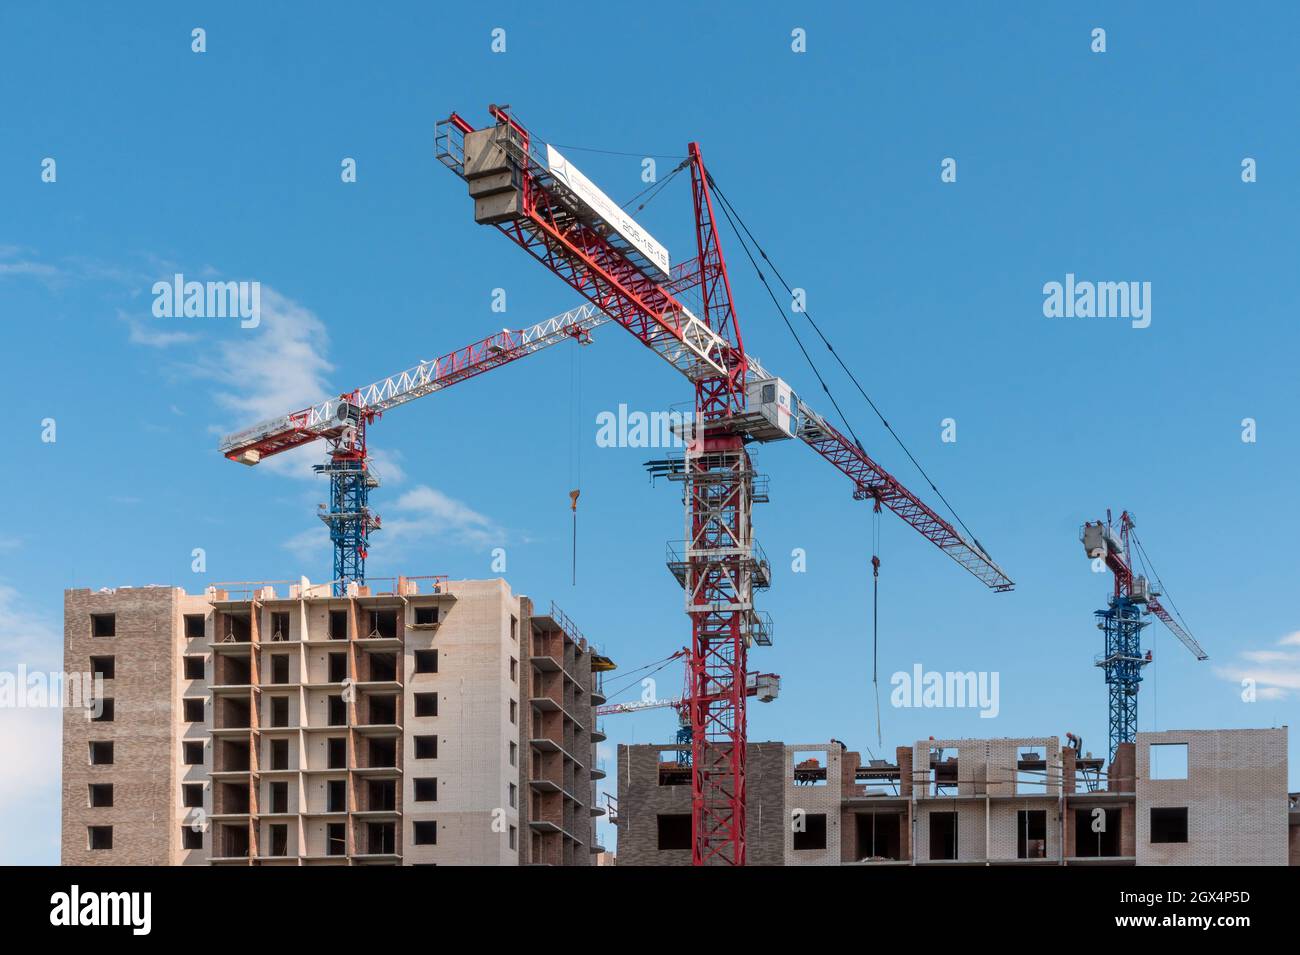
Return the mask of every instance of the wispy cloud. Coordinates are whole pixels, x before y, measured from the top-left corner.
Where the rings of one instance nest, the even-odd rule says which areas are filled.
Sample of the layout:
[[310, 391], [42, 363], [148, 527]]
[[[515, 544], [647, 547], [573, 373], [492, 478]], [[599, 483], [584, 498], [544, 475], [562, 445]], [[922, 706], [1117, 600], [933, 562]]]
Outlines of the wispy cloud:
[[[1238, 684], [1246, 680], [1254, 681], [1257, 700], [1278, 700], [1290, 697], [1300, 691], [1300, 650], [1266, 648], [1247, 650], [1240, 653], [1238, 661], [1230, 665], [1216, 666], [1215, 671], [1220, 677]], [[1275, 647], [1300, 647], [1300, 632], [1293, 632], [1276, 641]]]
[[199, 337], [197, 333], [182, 330], [176, 327], [174, 320], [162, 320], [154, 318], [140, 319], [121, 309], [117, 309], [118, 318], [126, 323], [129, 329], [129, 341], [133, 344], [154, 348], [164, 348], [196, 341]]
[[243, 330], [220, 342], [212, 354], [201, 357], [196, 366], [200, 374], [217, 382], [220, 387], [215, 398], [220, 406], [236, 413], [240, 425], [279, 416], [322, 400], [332, 392], [327, 375], [335, 368], [326, 358], [329, 339], [324, 323], [310, 310], [264, 285], [261, 291], [261, 321], [256, 330]]
[[399, 547], [407, 542], [440, 539], [477, 546], [499, 545], [504, 543], [505, 532], [488, 516], [428, 485], [418, 485], [403, 493], [389, 508], [391, 515], [385, 517], [382, 533], [383, 546]]
[[48, 669], [61, 667], [62, 651], [62, 633], [60, 628], [37, 614], [28, 607], [17, 590], [11, 586], [0, 584], [0, 668], [12, 668], [24, 663], [30, 668]]

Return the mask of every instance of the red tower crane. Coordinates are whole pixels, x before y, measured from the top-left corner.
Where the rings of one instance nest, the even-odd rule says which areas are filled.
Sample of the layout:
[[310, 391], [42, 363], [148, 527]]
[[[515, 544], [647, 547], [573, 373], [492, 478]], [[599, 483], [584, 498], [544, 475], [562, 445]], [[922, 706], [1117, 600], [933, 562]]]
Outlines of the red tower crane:
[[[956, 529], [794, 395], [782, 380], [768, 375], [745, 351], [716, 223], [711, 184], [697, 142], [688, 145], [696, 242], [693, 256], [674, 270], [666, 249], [550, 145], [537, 139], [503, 107], [491, 106], [492, 125], [478, 129], [456, 113], [436, 125], [436, 156], [467, 183], [477, 223], [492, 225], [685, 375], [694, 387], [696, 435], [670, 477], [683, 482], [687, 532], [680, 574], [692, 627], [687, 701], [692, 729], [693, 864], [745, 864], [746, 653], [750, 643], [770, 643], [771, 631], [753, 605], [753, 590], [763, 586], [764, 569], [756, 558], [750, 507], [767, 498], [747, 452], [747, 444], [799, 437], [852, 480], [854, 497], [888, 507], [995, 591], [1012, 590], [1013, 582], [978, 545], [966, 541]], [[699, 306], [698, 317], [682, 300], [688, 292]]]

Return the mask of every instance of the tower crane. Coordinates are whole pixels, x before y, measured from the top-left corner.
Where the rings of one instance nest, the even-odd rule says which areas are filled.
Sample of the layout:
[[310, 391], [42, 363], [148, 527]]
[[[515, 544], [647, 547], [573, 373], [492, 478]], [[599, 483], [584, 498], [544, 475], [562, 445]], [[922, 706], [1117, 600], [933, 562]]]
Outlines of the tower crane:
[[1137, 728], [1137, 706], [1143, 668], [1153, 661], [1150, 650], [1143, 656], [1140, 631], [1150, 623], [1141, 619], [1144, 613], [1156, 616], [1202, 662], [1209, 657], [1187, 630], [1159, 601], [1161, 592], [1152, 588], [1146, 575], [1135, 574], [1130, 541], [1136, 544], [1139, 557], [1143, 553], [1141, 543], [1134, 532], [1135, 521], [1128, 511], [1121, 512], [1117, 528], [1108, 509], [1106, 521], [1085, 522], [1081, 530], [1081, 540], [1088, 558], [1101, 561], [1113, 573], [1114, 587], [1106, 609], [1096, 611], [1097, 627], [1104, 633], [1105, 649], [1095, 659], [1095, 665], [1103, 669], [1109, 692], [1109, 759], [1113, 761], [1119, 744], [1134, 741]]
[[746, 659], [750, 644], [771, 644], [771, 623], [754, 607], [753, 590], [766, 588], [769, 574], [753, 534], [751, 504], [766, 501], [766, 480], [754, 471], [748, 444], [800, 439], [849, 479], [853, 498], [888, 508], [993, 591], [1010, 591], [1015, 584], [974, 539], [968, 539], [800, 398], [744, 349], [715, 220], [711, 184], [698, 144], [692, 142], [682, 167], [691, 170], [695, 253], [673, 266], [666, 249], [549, 144], [534, 138], [504, 107], [490, 107], [493, 123], [479, 130], [455, 113], [435, 126], [436, 158], [467, 183], [477, 222], [497, 228], [586, 299], [585, 304], [525, 330], [501, 332], [388, 378], [225, 437], [219, 447], [227, 459], [249, 465], [320, 439], [330, 445], [329, 461], [316, 469], [330, 478], [330, 503], [320, 516], [331, 530], [336, 594], [364, 580], [369, 535], [383, 526], [369, 507], [369, 492], [379, 485], [367, 450], [367, 427], [388, 410], [562, 341], [590, 342], [592, 328], [613, 320], [688, 379], [693, 390], [696, 432], [682, 458], [667, 465], [667, 476], [684, 486], [686, 540], [668, 565], [683, 587], [692, 628], [684, 703], [691, 729], [693, 863], [744, 865], [746, 701], [751, 694]]
[[591, 343], [591, 330], [609, 320], [594, 304], [586, 303], [530, 327], [514, 331], [507, 329], [435, 359], [428, 360], [369, 385], [225, 436], [218, 446], [223, 456], [251, 467], [270, 457], [316, 441], [324, 441], [330, 446], [329, 460], [314, 469], [330, 478], [329, 504], [319, 515], [328, 527], [333, 547], [334, 593], [342, 596], [351, 582], [364, 583], [369, 536], [383, 525], [369, 507], [369, 492], [380, 484], [367, 448], [366, 428], [389, 410], [550, 346], [572, 339], [581, 344]]
[[693, 388], [696, 434], [668, 476], [683, 483], [686, 533], [682, 579], [692, 629], [686, 698], [692, 730], [692, 862], [697, 865], [745, 863], [746, 656], [750, 643], [770, 643], [771, 631], [752, 603], [758, 567], [751, 516], [752, 504], [767, 499], [747, 449], [749, 444], [799, 438], [851, 479], [854, 497], [889, 508], [994, 591], [1009, 591], [1015, 584], [976, 542], [966, 540], [956, 529], [802, 401], [783, 380], [767, 373], [745, 348], [716, 224], [712, 181], [697, 143], [690, 143], [684, 164], [692, 178], [695, 254], [673, 268], [667, 249], [549, 144], [535, 137], [505, 107], [489, 106], [493, 123], [478, 129], [455, 112], [435, 125], [435, 157], [467, 184], [477, 223], [494, 227], [685, 376]]

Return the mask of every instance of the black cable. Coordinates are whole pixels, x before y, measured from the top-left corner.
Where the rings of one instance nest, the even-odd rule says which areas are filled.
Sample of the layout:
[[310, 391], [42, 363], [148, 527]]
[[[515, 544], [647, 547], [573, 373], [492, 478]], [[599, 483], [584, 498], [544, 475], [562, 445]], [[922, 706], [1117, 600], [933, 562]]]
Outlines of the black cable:
[[1174, 603], [1165, 588], [1163, 582], [1135, 532], [1130, 531], [1132, 537], [1138, 548], [1139, 555], [1145, 566], [1149, 567], [1151, 576], [1153, 577], [1159, 588], [1161, 595], [1166, 598], [1169, 606], [1174, 612], [1184, 629], [1190, 631], [1183, 616]]
[[777, 310], [827, 397], [829, 399], [860, 452], [865, 456], [865, 449], [849, 421], [793, 326], [749, 248], [744, 236], [737, 227], [729, 209], [729, 205], [724, 198], [721, 206], [724, 216], [731, 225], [744, 251]]
[[[967, 533], [977, 548], [988, 558], [988, 553], [919, 463], [867, 393], [851, 370], [831, 344], [805, 307], [802, 313], [857, 389], [933, 491], [948, 509], [956, 521]], [[763, 259], [767, 263], [789, 294], [793, 294], [793, 290], [750, 231], [711, 175], [706, 172], [709, 183], [720, 198], [725, 211], [731, 209]]]
[[633, 213], [639, 212], [644, 209], [681, 170], [686, 167], [687, 161], [683, 160], [665, 179], [651, 184], [625, 202], [621, 204], [621, 208], [626, 209], [641, 196], [653, 190], [653, 194], [647, 197], [644, 202], [637, 206]]
[[553, 143], [554, 148], [558, 148], [611, 155], [641, 158], [652, 158], [680, 160], [690, 158], [679, 154], [659, 154], [647, 152], [633, 152], [619, 151], [573, 145]]

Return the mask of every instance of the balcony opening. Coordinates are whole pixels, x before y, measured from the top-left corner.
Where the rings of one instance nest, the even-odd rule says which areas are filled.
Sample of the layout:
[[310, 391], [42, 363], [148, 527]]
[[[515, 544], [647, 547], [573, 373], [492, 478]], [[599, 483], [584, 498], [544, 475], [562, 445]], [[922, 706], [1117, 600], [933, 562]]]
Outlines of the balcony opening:
[[1108, 857], [1116, 857], [1120, 855], [1121, 808], [1096, 808], [1075, 809], [1074, 815], [1075, 829], [1075, 856], [1085, 858]]
[[394, 610], [379, 610], [371, 611], [369, 615], [369, 628], [367, 632], [368, 638], [394, 639], [397, 637], [398, 611]]
[[343, 812], [347, 811], [346, 780], [328, 780], [327, 784], [326, 797], [326, 812]]
[[424, 627], [438, 624], [439, 612], [438, 606], [418, 606], [414, 608], [414, 625]]
[[240, 814], [248, 813], [250, 809], [250, 795], [247, 783], [220, 783], [218, 787], [219, 804], [215, 811], [219, 813]]
[[188, 614], [183, 617], [184, 632], [186, 639], [202, 639], [206, 636], [205, 617], [203, 614]]
[[345, 825], [341, 823], [331, 823], [326, 826], [327, 838], [327, 855], [334, 856], [342, 856], [346, 854], [346, 840]]
[[1017, 857], [1023, 859], [1042, 859], [1047, 857], [1047, 829], [1046, 810], [1020, 810], [1017, 814]]
[[348, 636], [348, 613], [344, 610], [330, 610], [328, 620], [328, 635], [330, 640], [346, 640]]
[[200, 655], [188, 655], [183, 658], [183, 672], [185, 680], [202, 680], [205, 676], [205, 658]]
[[414, 706], [415, 710], [414, 715], [417, 717], [432, 717], [437, 716], [437, 703], [438, 697], [437, 693], [416, 693], [414, 696]]
[[419, 759], [433, 759], [437, 758], [437, 735], [414, 736], [414, 758]]
[[199, 783], [184, 783], [182, 786], [182, 806], [185, 808], [203, 808], [203, 784]]
[[929, 859], [934, 860], [956, 860], [958, 856], [958, 816], [956, 812], [930, 812], [929, 817]]
[[287, 855], [288, 839], [288, 828], [287, 824], [272, 824], [270, 827], [270, 856], [282, 857]]
[[246, 699], [224, 697], [221, 701], [221, 720], [218, 728], [246, 728], [251, 727], [251, 703]]
[[368, 852], [373, 855], [384, 854], [392, 854], [396, 853], [395, 842], [395, 824], [391, 822], [383, 823], [373, 823], [368, 823]]
[[397, 678], [397, 658], [395, 653], [369, 653], [368, 658], [368, 680], [372, 682], [394, 682]]
[[901, 813], [872, 813], [856, 815], [856, 861], [869, 861], [901, 860]]
[[289, 640], [291, 633], [290, 614], [286, 612], [274, 612], [270, 613], [271, 642], [285, 642]]
[[93, 677], [103, 680], [115, 679], [115, 656], [90, 656], [90, 667]]
[[395, 725], [397, 721], [397, 698], [394, 694], [390, 696], [372, 696], [369, 700], [369, 723], [375, 725]]
[[239, 686], [251, 684], [251, 662], [248, 656], [234, 656], [226, 654], [218, 654], [216, 685]]
[[347, 677], [348, 668], [347, 665], [347, 654], [343, 652], [331, 652], [328, 656], [328, 682], [335, 683], [342, 683]]
[[289, 770], [289, 739], [272, 739], [270, 743], [270, 757], [269, 761], [271, 770]]
[[229, 858], [247, 857], [249, 853], [249, 833], [247, 825], [239, 824], [223, 824], [220, 828], [220, 856]]
[[657, 818], [657, 847], [659, 851], [678, 850], [690, 850], [692, 846], [691, 816], [688, 812], [684, 814], [660, 814]]
[[[222, 744], [222, 764], [220, 768], [222, 771], [239, 772], [249, 771], [250, 759], [249, 745], [248, 741], [224, 740]], [[199, 747], [201, 752], [202, 743], [197, 743]]]
[[805, 813], [795, 810], [792, 820], [793, 828], [792, 848], [796, 851], [823, 850], [827, 848], [827, 815], [823, 813]]
[[202, 829], [198, 829], [191, 825], [182, 826], [182, 849], [187, 851], [194, 850], [202, 850], [203, 846], [203, 833]]
[[371, 780], [368, 786], [368, 810], [375, 811], [396, 811], [396, 780]]
[[420, 674], [431, 673], [438, 673], [438, 653], [436, 649], [428, 649], [414, 651], [415, 673]]
[[342, 726], [347, 725], [347, 706], [342, 695], [332, 695], [327, 698], [327, 724], [331, 726]]
[[333, 769], [340, 768], [346, 768], [347, 762], [347, 745], [346, 738], [336, 737], [327, 740], [327, 755], [328, 761], [327, 768]]
[[91, 628], [91, 637], [96, 638], [104, 638], [116, 636], [116, 615], [112, 613], [90, 614]]
[[192, 766], [201, 766], [204, 762], [204, 743], [197, 741], [189, 741], [182, 744], [183, 752], [183, 761], [185, 765]]
[[275, 654], [271, 656], [271, 684], [285, 684], [289, 683], [289, 666], [290, 660], [288, 654]]
[[183, 708], [183, 721], [189, 723], [202, 723], [205, 719], [205, 698], [187, 698], [182, 700]]
[[1176, 808], [1151, 808], [1150, 813], [1150, 840], [1151, 844], [1170, 843], [1188, 843], [1188, 810], [1186, 806]]
[[372, 767], [395, 767], [397, 755], [396, 740], [392, 739], [370, 739], [368, 753], [369, 758], [368, 765]]
[[223, 615], [223, 626], [219, 638], [221, 643], [242, 643], [251, 641], [251, 616], [247, 613], [232, 614]]
[[289, 707], [290, 699], [286, 696], [279, 696], [270, 698], [270, 726], [275, 727], [289, 727]]

